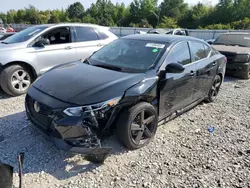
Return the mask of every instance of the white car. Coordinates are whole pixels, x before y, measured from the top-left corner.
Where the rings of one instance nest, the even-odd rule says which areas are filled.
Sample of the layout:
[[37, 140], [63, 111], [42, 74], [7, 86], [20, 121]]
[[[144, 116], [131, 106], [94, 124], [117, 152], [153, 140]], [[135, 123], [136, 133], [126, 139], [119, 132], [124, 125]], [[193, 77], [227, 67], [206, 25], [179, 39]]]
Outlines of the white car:
[[0, 33], [6, 33], [7, 32], [5, 28], [1, 27], [0, 28]]
[[3, 90], [10, 95], [16, 96], [24, 94], [35, 79], [52, 68], [61, 64], [88, 58], [90, 56], [96, 51], [117, 38], [114, 34], [110, 32], [108, 27], [106, 27], [90, 24], [84, 24], [67, 23], [63, 24], [54, 24], [38, 25], [30, 27], [7, 38], [0, 43], [0, 84]]

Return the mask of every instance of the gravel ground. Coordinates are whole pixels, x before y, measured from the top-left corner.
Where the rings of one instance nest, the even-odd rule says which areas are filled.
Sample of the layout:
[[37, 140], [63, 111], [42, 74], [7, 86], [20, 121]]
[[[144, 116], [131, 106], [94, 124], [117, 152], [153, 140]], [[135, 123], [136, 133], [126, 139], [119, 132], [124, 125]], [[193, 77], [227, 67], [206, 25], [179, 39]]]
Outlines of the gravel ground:
[[[38, 132], [29, 127], [24, 111], [24, 96], [13, 98], [9, 98], [0, 94], [0, 161], [14, 165], [17, 172], [16, 156], [19, 151], [25, 152], [24, 177], [24, 188], [39, 188], [68, 187], [72, 188], [81, 187], [113, 187], [117, 188], [124, 187], [215, 187], [250, 187], [250, 142], [249, 138], [250, 132], [250, 81], [246, 81], [228, 78], [223, 85], [218, 100], [212, 104], [201, 104], [179, 117], [160, 127], [154, 140], [148, 146], [136, 151], [127, 151], [117, 142], [115, 137], [109, 139], [106, 143], [114, 147], [114, 153], [107, 159], [103, 165], [98, 165], [87, 162], [79, 155], [73, 155], [56, 149], [51, 142], [47, 140]], [[17, 173], [15, 173], [14, 179], [15, 187], [17, 187], [18, 183]]]

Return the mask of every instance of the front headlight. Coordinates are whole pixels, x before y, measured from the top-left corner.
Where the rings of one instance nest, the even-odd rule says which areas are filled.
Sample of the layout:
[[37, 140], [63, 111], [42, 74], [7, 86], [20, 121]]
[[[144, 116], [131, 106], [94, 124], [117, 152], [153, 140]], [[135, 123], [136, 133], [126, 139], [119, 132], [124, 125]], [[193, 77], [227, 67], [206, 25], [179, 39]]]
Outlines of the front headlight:
[[249, 60], [249, 55], [237, 55], [234, 61], [237, 62], [248, 62]]
[[71, 116], [80, 116], [84, 114], [82, 113], [91, 113], [93, 115], [94, 112], [96, 111], [103, 110], [107, 108], [113, 107], [118, 104], [118, 103], [121, 99], [121, 97], [117, 97], [112, 99], [101, 103], [85, 106], [76, 107], [68, 108], [63, 111], [66, 115]]

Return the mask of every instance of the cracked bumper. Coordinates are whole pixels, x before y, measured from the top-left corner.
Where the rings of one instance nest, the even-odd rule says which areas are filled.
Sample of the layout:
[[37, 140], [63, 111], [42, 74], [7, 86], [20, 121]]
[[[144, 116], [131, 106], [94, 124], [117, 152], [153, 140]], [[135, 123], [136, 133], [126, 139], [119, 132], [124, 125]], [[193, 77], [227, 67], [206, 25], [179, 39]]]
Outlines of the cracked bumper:
[[47, 109], [49, 107], [45, 106], [41, 107], [40, 112], [36, 112], [34, 108], [34, 101], [27, 94], [25, 103], [26, 111], [27, 116], [30, 121], [32, 125], [45, 135], [48, 139], [52, 141], [58, 149], [70, 152], [84, 154], [85, 157], [92, 162], [103, 162], [112, 151], [112, 148], [108, 148], [102, 147], [100, 137], [99, 130], [86, 123], [86, 121], [83, 121], [82, 117], [70, 117], [62, 115], [61, 111], [55, 111]]
[[232, 74], [236, 74], [236, 75], [248, 72], [250, 68], [250, 63], [227, 63], [226, 70], [227, 73]]

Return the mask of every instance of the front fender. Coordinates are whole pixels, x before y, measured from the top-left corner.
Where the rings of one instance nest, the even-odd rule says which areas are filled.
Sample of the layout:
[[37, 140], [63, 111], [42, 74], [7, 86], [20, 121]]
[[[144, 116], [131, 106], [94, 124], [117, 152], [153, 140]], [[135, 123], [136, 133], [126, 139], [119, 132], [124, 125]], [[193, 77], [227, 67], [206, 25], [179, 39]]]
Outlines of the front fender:
[[151, 78], [146, 78], [142, 81], [130, 88], [125, 92], [123, 102], [132, 102], [137, 103], [141, 101], [143, 101], [147, 102], [151, 104], [158, 110], [158, 103], [159, 99], [158, 96], [158, 92], [157, 87], [158, 89], [158, 82], [159, 78], [160, 77], [156, 76]]

